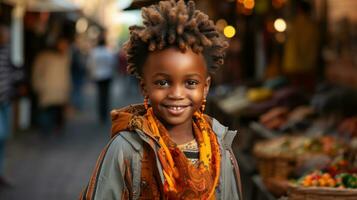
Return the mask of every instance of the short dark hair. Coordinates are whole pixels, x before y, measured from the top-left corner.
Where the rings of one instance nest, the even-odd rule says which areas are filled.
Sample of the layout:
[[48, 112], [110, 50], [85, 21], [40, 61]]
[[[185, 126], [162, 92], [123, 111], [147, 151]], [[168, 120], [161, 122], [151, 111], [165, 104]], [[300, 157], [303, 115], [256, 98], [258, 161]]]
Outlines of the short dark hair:
[[189, 1], [187, 4], [182, 0], [177, 1], [173, 0], [162, 1], [158, 4], [142, 8], [143, 26], [132, 26], [129, 28], [130, 32], [130, 37], [124, 46], [127, 53], [128, 62], [127, 71], [131, 74], [141, 77], [142, 73], [142, 68], [149, 53], [158, 50], [162, 50], [171, 47], [176, 47], [184, 52], [189, 48], [196, 53], [202, 53], [205, 59], [209, 73], [211, 74], [224, 63], [225, 51], [229, 44], [222, 35], [217, 30], [212, 20], [204, 13], [196, 9], [194, 1]]

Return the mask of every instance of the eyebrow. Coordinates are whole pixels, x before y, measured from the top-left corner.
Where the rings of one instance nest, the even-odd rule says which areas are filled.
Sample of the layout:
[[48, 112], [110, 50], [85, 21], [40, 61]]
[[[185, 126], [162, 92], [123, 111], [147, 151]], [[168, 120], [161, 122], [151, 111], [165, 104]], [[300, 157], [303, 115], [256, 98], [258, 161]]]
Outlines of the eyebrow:
[[165, 73], [160, 72], [158, 73], [157, 73], [152, 76], [153, 78], [159, 76], [170, 77], [170, 75]]
[[189, 74], [185, 76], [188, 77], [193, 77], [197, 76], [201, 78], [203, 78], [205, 77], [198, 73], [192, 73], [194, 74]]
[[[170, 77], [170, 75], [162, 72], [161, 72], [154, 74], [153, 77], [162, 76], [166, 77]], [[193, 77], [198, 76], [199, 77], [203, 77], [201, 74], [197, 73], [191, 73], [193, 74], [188, 74], [184, 76], [187, 77]]]

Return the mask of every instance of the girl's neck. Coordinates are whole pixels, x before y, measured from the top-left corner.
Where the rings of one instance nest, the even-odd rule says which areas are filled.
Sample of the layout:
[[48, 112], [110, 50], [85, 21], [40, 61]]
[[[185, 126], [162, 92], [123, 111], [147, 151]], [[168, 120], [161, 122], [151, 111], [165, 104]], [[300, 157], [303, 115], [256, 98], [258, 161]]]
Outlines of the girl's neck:
[[172, 140], [177, 144], [183, 144], [193, 140], [194, 138], [193, 130], [192, 121], [191, 121], [186, 122], [186, 123], [174, 126], [166, 125], [165, 126]]

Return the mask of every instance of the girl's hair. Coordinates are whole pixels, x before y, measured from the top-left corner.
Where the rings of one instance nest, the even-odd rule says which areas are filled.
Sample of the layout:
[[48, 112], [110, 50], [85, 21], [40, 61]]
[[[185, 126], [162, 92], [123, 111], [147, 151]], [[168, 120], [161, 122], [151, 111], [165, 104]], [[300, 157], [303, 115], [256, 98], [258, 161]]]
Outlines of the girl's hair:
[[143, 26], [138, 26], [134, 25], [129, 28], [130, 32], [130, 38], [125, 45], [125, 49], [127, 53], [128, 63], [127, 69], [129, 73], [135, 75], [140, 78], [142, 74], [142, 68], [149, 53], [158, 50], [162, 50], [171, 47], [177, 47], [183, 52], [190, 48], [196, 53], [202, 53], [205, 59], [209, 74], [214, 73], [216, 69], [223, 65], [225, 53], [225, 49], [228, 47], [228, 43], [221, 34], [217, 31], [213, 22], [207, 15], [200, 11], [195, 9], [195, 4], [192, 0], [187, 3], [187, 6], [183, 0], [176, 1], [172, 0], [158, 2], [159, 4], [144, 8], [142, 8]]

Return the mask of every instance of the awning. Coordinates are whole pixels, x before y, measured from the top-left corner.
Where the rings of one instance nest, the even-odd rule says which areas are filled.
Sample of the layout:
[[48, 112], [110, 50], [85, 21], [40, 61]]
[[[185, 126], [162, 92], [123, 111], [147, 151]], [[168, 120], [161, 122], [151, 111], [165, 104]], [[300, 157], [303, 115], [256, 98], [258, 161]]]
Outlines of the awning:
[[160, 0], [133, 0], [133, 1], [130, 6], [124, 9], [125, 10], [131, 10], [140, 9], [140, 8], [148, 6], [158, 2]]
[[26, 11], [39, 12], [57, 12], [70, 11], [79, 10], [79, 6], [67, 0], [3, 0], [4, 3], [9, 4], [15, 6], [19, 4], [23, 4], [25, 8]]

